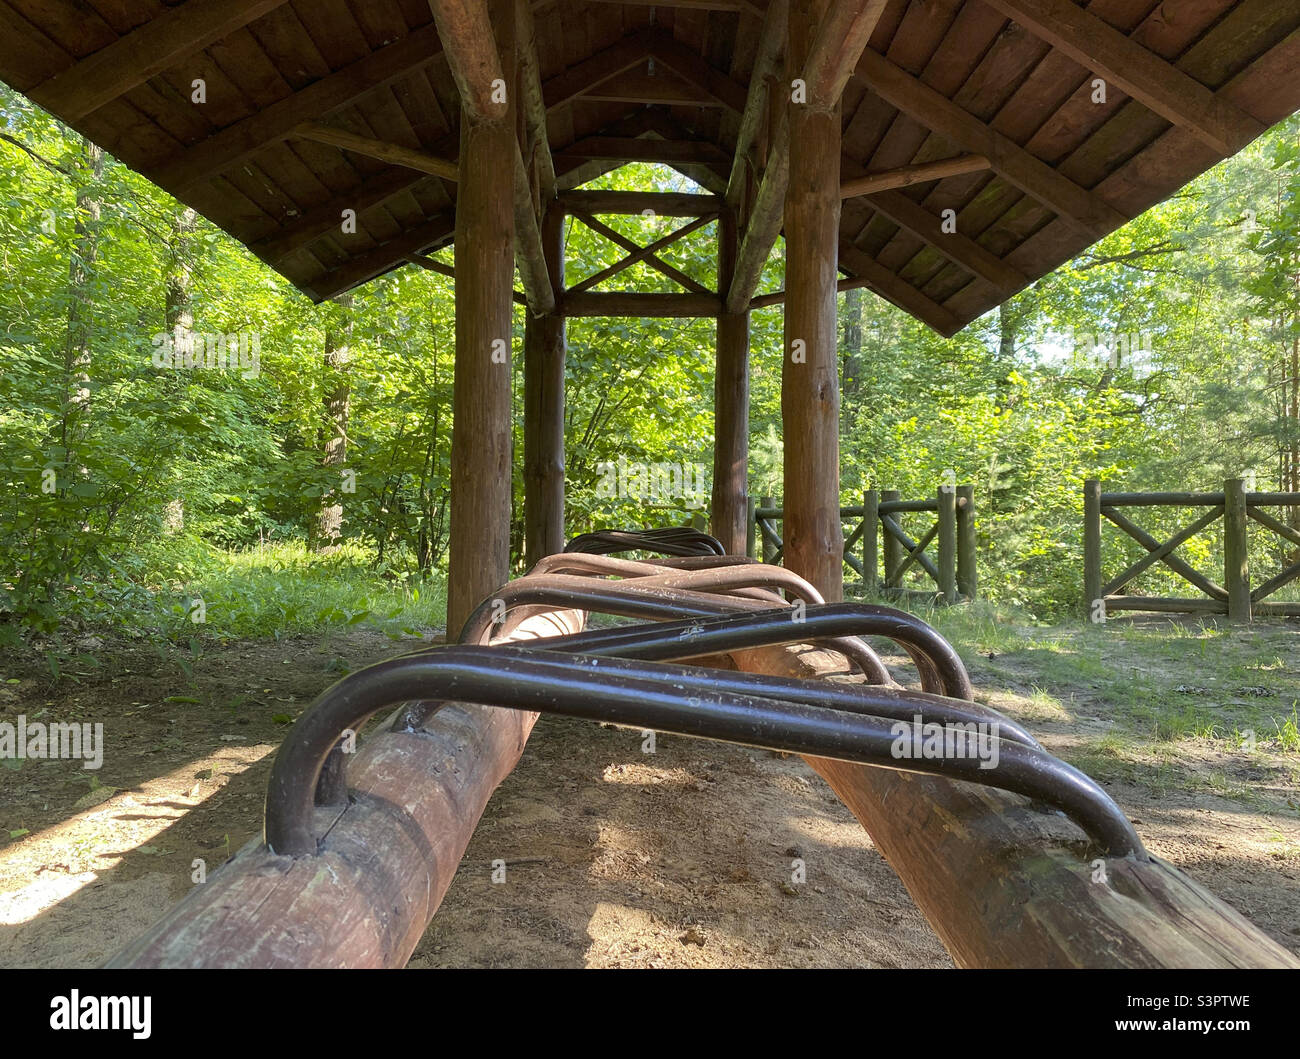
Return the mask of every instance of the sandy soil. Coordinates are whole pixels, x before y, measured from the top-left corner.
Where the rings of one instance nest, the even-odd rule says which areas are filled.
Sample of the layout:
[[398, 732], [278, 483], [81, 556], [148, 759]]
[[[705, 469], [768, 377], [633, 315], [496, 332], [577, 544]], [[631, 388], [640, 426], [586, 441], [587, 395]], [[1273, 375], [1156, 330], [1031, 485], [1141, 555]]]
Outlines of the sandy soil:
[[[520, 764], [493, 798], [441, 909], [412, 959], [411, 966], [940, 967], [951, 965], [942, 947], [866, 834], [820, 779], [799, 758], [660, 735], [651, 754], [637, 731], [543, 717]], [[28, 720], [103, 720], [108, 748], [103, 768], [94, 773], [68, 761], [27, 761], [20, 769], [0, 768], [0, 967], [94, 966], [188, 893], [197, 860], [211, 871], [260, 830], [261, 804], [270, 760], [288, 722], [341, 673], [394, 653], [398, 646], [376, 632], [356, 628], [327, 642], [296, 640], [211, 647], [200, 657], [119, 641], [81, 645], [101, 662], [53, 681], [40, 655], [0, 657], [0, 718], [26, 713]], [[1300, 847], [1300, 826], [1266, 799], [1255, 804], [1204, 793], [1167, 792], [1116, 783], [1111, 788], [1154, 851], [1188, 871], [1290, 948], [1300, 953], [1300, 871], [1292, 851]], [[1038, 717], [1023, 695], [1001, 689], [988, 696], [1000, 707], [1023, 717], [1060, 751], [1078, 728]], [[507, 861], [505, 883], [492, 882], [492, 861]], [[1105, 723], [1080, 709], [1078, 723]], [[803, 861], [806, 880], [793, 877], [795, 860]]]

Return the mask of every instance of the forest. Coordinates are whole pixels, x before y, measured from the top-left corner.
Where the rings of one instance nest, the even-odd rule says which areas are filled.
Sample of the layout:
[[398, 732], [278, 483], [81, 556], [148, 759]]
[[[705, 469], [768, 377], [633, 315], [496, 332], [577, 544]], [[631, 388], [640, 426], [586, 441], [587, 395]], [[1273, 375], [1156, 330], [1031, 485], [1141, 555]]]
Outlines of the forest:
[[[175, 637], [248, 634], [370, 621], [393, 627], [438, 624], [446, 557], [454, 305], [448, 250], [315, 306], [232, 239], [24, 99], [7, 91], [0, 99], [0, 322], [0, 445], [0, 635], [11, 640], [104, 624]], [[1061, 620], [1079, 606], [1081, 483], [1099, 477], [1108, 489], [1208, 491], [1239, 475], [1263, 490], [1300, 490], [1300, 123], [1294, 118], [948, 341], [864, 289], [841, 293], [841, 440], [843, 503], [857, 503], [871, 486], [927, 497], [943, 479], [973, 484], [978, 499], [981, 596], [1038, 620]], [[567, 531], [680, 524], [701, 515], [708, 482], [672, 491], [609, 487], [612, 468], [660, 465], [706, 475], [711, 453], [713, 320], [571, 320], [567, 372]], [[780, 306], [753, 312], [750, 492], [780, 498]], [[570, 217], [567, 234], [570, 276], [587, 276], [621, 257], [620, 249]], [[661, 166], [626, 165], [592, 185], [660, 191], [694, 186]], [[673, 247], [677, 267], [706, 283], [716, 268], [712, 222]], [[611, 223], [645, 243], [683, 222], [635, 215]], [[516, 384], [515, 559], [522, 546], [519, 388]], [[1190, 560], [1214, 566], [1213, 530], [1187, 543]], [[667, 278], [639, 263], [630, 275], [640, 290], [670, 289]], [[761, 291], [781, 289], [782, 254], [771, 258]], [[1260, 569], [1277, 567], [1284, 555], [1260, 554]], [[516, 306], [516, 346], [521, 340], [524, 307]]]

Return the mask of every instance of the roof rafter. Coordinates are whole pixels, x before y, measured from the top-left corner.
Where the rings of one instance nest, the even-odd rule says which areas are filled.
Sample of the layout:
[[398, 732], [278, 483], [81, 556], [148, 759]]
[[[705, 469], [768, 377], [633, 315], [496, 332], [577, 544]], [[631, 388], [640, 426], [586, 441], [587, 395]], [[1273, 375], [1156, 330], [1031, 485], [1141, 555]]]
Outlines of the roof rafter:
[[219, 131], [163, 163], [150, 178], [172, 192], [181, 192], [202, 180], [215, 177], [267, 147], [292, 137], [295, 127], [337, 111], [378, 88], [391, 83], [434, 61], [441, 54], [436, 29], [430, 24], [378, 50]]
[[1265, 131], [1264, 125], [1175, 66], [1069, 0], [983, 0], [989, 5], [1083, 66], [1116, 85], [1128, 95], [1172, 123], [1187, 129], [1224, 157], [1232, 154]]
[[567, 104], [608, 79], [636, 66], [649, 56], [650, 30], [642, 29], [629, 34], [593, 55], [547, 80], [541, 88], [546, 109], [548, 113]]
[[962, 325], [958, 318], [942, 306], [890, 271], [868, 254], [846, 242], [840, 242], [839, 260], [842, 267], [850, 271], [887, 300], [924, 322], [946, 337], [950, 337], [958, 331]]
[[990, 127], [957, 104], [868, 47], [857, 62], [856, 73], [870, 89], [898, 109], [965, 150], [986, 157], [999, 175], [1076, 225], [1097, 240], [1126, 223], [1130, 219], [1092, 192], [1088, 191]]
[[28, 94], [36, 102], [72, 124], [172, 66], [283, 5], [287, 0], [189, 0], [159, 15], [32, 89]]
[[413, 169], [454, 182], [460, 178], [456, 163], [431, 153], [360, 135], [318, 122], [307, 122], [293, 130], [295, 136], [362, 154], [383, 161]]

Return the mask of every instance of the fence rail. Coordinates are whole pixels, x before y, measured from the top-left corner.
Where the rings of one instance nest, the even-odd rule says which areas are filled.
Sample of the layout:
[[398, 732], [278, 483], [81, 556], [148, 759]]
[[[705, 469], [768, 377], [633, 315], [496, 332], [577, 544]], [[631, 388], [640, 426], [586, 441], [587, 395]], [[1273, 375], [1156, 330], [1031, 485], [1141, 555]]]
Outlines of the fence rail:
[[[1251, 590], [1248, 556], [1248, 527], [1251, 519], [1294, 545], [1300, 546], [1300, 531], [1261, 509], [1300, 506], [1300, 493], [1247, 492], [1243, 479], [1228, 479], [1222, 492], [1105, 493], [1098, 480], [1088, 480], [1084, 487], [1084, 598], [1086, 615], [1093, 621], [1103, 621], [1108, 611], [1139, 611], [1225, 614], [1232, 621], [1250, 621], [1254, 614], [1300, 616], [1300, 603], [1270, 601], [1266, 598], [1300, 577], [1300, 562], [1294, 562]], [[1178, 547], [1223, 518], [1224, 570], [1223, 585], [1211, 580], [1174, 553]], [[1208, 508], [1198, 517], [1162, 543], [1117, 509], [1143, 507]], [[1147, 553], [1110, 581], [1103, 583], [1101, 553], [1103, 518], [1143, 546]], [[1145, 596], [1124, 592], [1131, 582], [1159, 561], [1203, 593], [1203, 597], [1183, 598]]]
[[[843, 561], [860, 579], [868, 593], [889, 596], [918, 596], [950, 603], [977, 598], [975, 507], [973, 486], [944, 485], [929, 499], [903, 500], [898, 490], [867, 490], [861, 505], [840, 507], [840, 520], [854, 526], [845, 528]], [[748, 555], [768, 563], [780, 562], [785, 544], [775, 524], [784, 518], [783, 508], [770, 496], [752, 502], [748, 526]], [[906, 513], [935, 513], [936, 520], [917, 540], [907, 533], [898, 517]], [[905, 589], [904, 577], [915, 565], [935, 583], [936, 592]], [[932, 542], [937, 544], [937, 556], [926, 554]]]

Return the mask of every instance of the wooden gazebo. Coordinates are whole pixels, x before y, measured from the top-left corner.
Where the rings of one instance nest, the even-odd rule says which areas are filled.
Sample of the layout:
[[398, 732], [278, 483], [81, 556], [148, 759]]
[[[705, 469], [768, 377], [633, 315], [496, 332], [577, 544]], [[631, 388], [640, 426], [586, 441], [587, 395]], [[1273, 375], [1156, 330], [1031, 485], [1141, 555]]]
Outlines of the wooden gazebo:
[[[446, 269], [426, 254], [454, 240], [457, 310], [449, 630], [507, 577], [511, 450], [509, 345], [513, 299], [525, 300], [526, 532], [530, 559], [563, 544], [565, 318], [584, 314], [717, 317], [713, 529], [730, 550], [743, 547], [746, 504], [748, 315], [764, 262], [784, 230], [787, 290], [758, 302], [785, 301], [783, 392], [788, 564], [834, 600], [841, 590], [835, 291], [866, 286], [947, 336], [1240, 148], [1300, 105], [1300, 7], [1292, 0], [662, 0], [659, 4], [555, 0], [5, 0], [0, 3], [0, 78], [212, 220], [314, 299], [327, 299], [408, 262]], [[564, 290], [563, 216], [643, 212], [717, 219], [720, 289], [711, 292], [633, 243], [628, 256], [671, 274], [684, 288], [676, 294]], [[711, 194], [666, 196], [574, 189], [629, 160], [660, 162], [686, 173]]]

